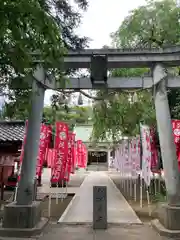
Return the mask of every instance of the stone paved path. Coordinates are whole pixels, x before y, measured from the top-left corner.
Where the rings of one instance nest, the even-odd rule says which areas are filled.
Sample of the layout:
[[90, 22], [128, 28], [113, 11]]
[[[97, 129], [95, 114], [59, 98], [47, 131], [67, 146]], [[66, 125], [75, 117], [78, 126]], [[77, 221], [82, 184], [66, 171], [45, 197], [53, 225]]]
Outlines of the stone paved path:
[[[70, 240], [145, 240], [170, 240], [164, 237], [161, 237], [153, 230], [149, 224], [136, 224], [141, 222], [140, 221], [135, 214], [121, 194], [107, 175], [106, 173], [100, 172], [91, 172], [85, 179], [78, 192], [76, 200], [72, 205], [71, 210], [67, 211], [64, 217], [63, 221], [69, 223], [75, 220], [77, 224], [79, 220], [80, 221], [92, 221], [92, 186], [97, 184], [100, 185], [107, 185], [108, 203], [108, 221], [113, 223], [113, 219], [119, 225], [109, 225], [108, 229], [104, 230], [94, 231], [91, 226], [87, 225], [67, 225], [54, 223], [50, 223], [44, 230], [40, 237], [24, 238], [19, 239], [15, 238], [10, 240], [59, 240], [63, 239]], [[0, 240], [9, 240], [9, 238], [0, 238]]]
[[146, 224], [136, 224], [140, 222], [140, 221], [135, 214], [124, 198], [111, 180], [106, 173], [100, 172], [91, 172], [85, 179], [78, 192], [73, 204], [61, 220], [63, 222], [67, 222], [67, 224], [75, 221], [76, 223], [84, 221], [91, 222], [92, 220], [92, 186], [97, 184], [100, 185], [107, 185], [108, 207], [108, 222], [120, 223], [117, 225], [109, 225], [108, 229], [104, 230], [94, 231], [91, 226], [85, 225], [74, 225], [54, 224], [50, 224], [47, 226], [39, 240], [58, 240], [62, 239], [73, 240], [145, 240], [170, 240], [160, 236], [152, 229], [150, 225]]
[[164, 237], [159, 236], [156, 232], [152, 230], [150, 226], [146, 225], [131, 225], [123, 226], [110, 227], [106, 230], [92, 231], [94, 230], [90, 227], [86, 226], [62, 226], [58, 224], [49, 224], [46, 228], [43, 233], [40, 237], [24, 238], [6, 238], [4, 237], [0, 238], [2, 240], [145, 240], [171, 240]]
[[52, 193], [50, 194], [62, 193], [66, 193], [73, 194], [77, 192], [80, 186], [84, 180], [85, 178], [88, 174], [88, 172], [84, 171], [76, 171], [76, 173], [70, 177], [70, 181], [68, 184], [67, 188], [61, 188], [57, 187], [51, 188], [50, 186], [51, 170], [50, 168], [46, 168], [43, 170], [42, 181], [42, 187], [38, 187], [38, 193], [41, 194], [47, 194]]
[[[85, 178], [88, 174], [88, 172], [81, 170], [77, 171], [76, 172], [76, 173], [71, 175], [70, 180], [69, 184], [68, 182], [68, 187], [79, 187], [84, 180]], [[42, 182], [43, 186], [40, 188], [38, 189], [41, 189], [45, 188], [50, 187], [51, 170], [50, 168], [44, 168], [43, 171], [42, 178]], [[42, 192], [44, 190], [41, 190], [41, 191]]]
[[102, 185], [107, 186], [107, 210], [108, 220], [107, 218], [109, 224], [141, 224], [140, 220], [122, 195], [116, 187], [115, 185], [106, 173], [107, 172], [90, 172], [88, 176], [85, 179], [69, 206], [65, 211], [61, 218], [60, 217], [59, 223], [72, 224], [91, 224], [93, 216], [92, 211], [93, 213], [93, 186], [98, 185]]
[[143, 239], [150, 240], [169, 240], [165, 238], [160, 236], [156, 233], [156, 232], [152, 230], [150, 226], [144, 225], [133, 225], [110, 227], [106, 230], [92, 231], [94, 230], [90, 227], [84, 226], [62, 226], [58, 224], [54, 225], [49, 225], [46, 229], [44, 233], [40, 238], [39, 240], [59, 240], [63, 239], [70, 240], [145, 240]]

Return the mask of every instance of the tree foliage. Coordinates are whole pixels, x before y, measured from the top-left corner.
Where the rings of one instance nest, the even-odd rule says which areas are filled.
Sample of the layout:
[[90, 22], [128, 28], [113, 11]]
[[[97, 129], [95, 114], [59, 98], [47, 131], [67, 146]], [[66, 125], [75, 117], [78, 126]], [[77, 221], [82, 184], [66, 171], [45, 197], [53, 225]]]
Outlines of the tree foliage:
[[31, 69], [34, 65], [34, 57], [31, 53], [38, 50], [40, 54], [39, 58], [46, 62], [53, 63], [61, 56], [64, 49], [60, 29], [53, 17], [50, 13], [49, 9], [45, 3], [45, 1], [33, 0], [22, 0], [16, 1], [6, 0], [0, 2], [0, 13], [1, 11], [0, 19], [1, 23], [0, 28], [0, 55], [1, 79], [17, 74], [23, 74], [27, 68]]
[[[124, 20], [117, 31], [112, 34], [112, 42], [114, 47], [121, 48], [148, 48], [156, 47], [160, 48], [167, 45], [174, 45], [180, 43], [180, 9], [177, 5], [175, 0], [168, 0], [156, 1], [150, 0], [145, 5], [137, 8], [130, 12], [128, 16]], [[138, 133], [138, 127], [140, 120], [148, 124], [155, 124], [155, 114], [152, 93], [150, 90], [144, 90], [136, 93], [136, 101], [128, 101], [128, 97], [133, 94], [121, 91], [116, 93], [110, 100], [109, 98], [94, 105], [94, 138], [105, 138], [108, 132], [114, 139], [117, 139], [120, 132], [124, 135], [134, 135]], [[151, 75], [151, 69], [116, 69], [111, 72], [111, 76], [126, 77], [137, 76], [141, 77], [145, 75]], [[180, 90], [171, 90], [168, 92], [169, 98], [171, 113], [174, 118], [179, 117], [179, 108]], [[101, 95], [102, 91], [97, 93]]]
[[22, 90], [14, 90], [12, 94], [10, 92], [8, 96], [8, 101], [6, 101], [4, 105], [2, 110], [2, 114], [1, 118], [6, 119], [11, 119], [22, 120], [26, 120], [29, 114], [29, 110], [30, 106], [29, 101], [30, 95], [30, 91], [28, 90], [20, 91]]
[[51, 107], [45, 107], [44, 110], [44, 119], [50, 123], [53, 124], [57, 121], [63, 121], [67, 122], [71, 125], [73, 126], [76, 124], [85, 124], [89, 122], [91, 117], [91, 111], [90, 107], [77, 106], [71, 107], [68, 108], [68, 112], [63, 106], [59, 106], [54, 113], [54, 109]]
[[[1, 14], [0, 17], [1, 22], [0, 29], [0, 83], [0, 87], [6, 89], [8, 88], [8, 84], [10, 79], [15, 83], [16, 77], [24, 77], [28, 72], [33, 70], [35, 66], [34, 61], [35, 55], [32, 55], [32, 52], [39, 51], [38, 59], [43, 61], [44, 65], [51, 69], [56, 66], [60, 66], [62, 53], [67, 50], [72, 49], [80, 49], [86, 46], [87, 42], [87, 37], [79, 37], [75, 32], [75, 28], [79, 25], [81, 18], [80, 10], [86, 10], [87, 6], [87, 0], [74, 0], [74, 6], [71, 5], [68, 0], [21, 0], [17, 1], [13, 0], [5, 0], [0, 2], [0, 10]], [[6, 106], [9, 110], [15, 108], [19, 108], [20, 113], [23, 107], [25, 112], [30, 106], [25, 104], [26, 100], [30, 98], [30, 91], [16, 90], [15, 92], [11, 91], [10, 100], [6, 102]], [[61, 81], [62, 69], [54, 69], [57, 80]], [[21, 101], [25, 102], [20, 105]]]
[[124, 20], [117, 31], [112, 35], [114, 45], [121, 48], [128, 47], [126, 48], [134, 47], [138, 47], [142, 48], [147, 47], [161, 47], [167, 45], [174, 45], [180, 43], [180, 29], [179, 31], [180, 23], [179, 19], [180, 17], [180, 9], [177, 5], [176, 0], [165, 0], [157, 1], [151, 0], [147, 1], [146, 5], [138, 7], [130, 12], [130, 13]]
[[93, 118], [93, 137], [96, 139], [104, 139], [110, 137], [115, 141], [117, 141], [120, 135], [127, 136], [132, 136], [136, 135], [139, 131], [139, 123], [142, 122], [148, 124], [155, 124], [155, 115], [154, 106], [152, 102], [153, 100], [151, 91], [147, 90], [143, 90], [133, 94], [125, 92], [117, 92], [113, 95], [107, 99], [99, 102], [94, 105], [93, 112], [94, 113]]
[[[65, 121], [73, 124], [83, 124], [87, 123], [91, 121], [92, 115], [92, 111], [91, 107], [81, 106], [71, 106], [65, 107], [65, 105], [61, 104], [60, 105], [56, 105], [55, 109], [54, 106], [45, 106], [44, 109], [43, 113], [43, 117], [45, 121], [51, 124], [53, 124], [57, 121]], [[15, 102], [13, 102], [13, 96], [10, 103], [4, 105], [3, 109], [2, 110], [2, 114], [0, 114], [1, 119], [3, 119], [8, 118], [9, 120], [13, 119], [14, 120], [26, 120], [28, 117], [29, 113], [29, 109], [24, 110], [28, 103], [28, 98], [26, 98], [26, 94], [30, 94], [27, 92], [22, 92], [20, 91], [15, 93], [21, 95], [17, 97]]]

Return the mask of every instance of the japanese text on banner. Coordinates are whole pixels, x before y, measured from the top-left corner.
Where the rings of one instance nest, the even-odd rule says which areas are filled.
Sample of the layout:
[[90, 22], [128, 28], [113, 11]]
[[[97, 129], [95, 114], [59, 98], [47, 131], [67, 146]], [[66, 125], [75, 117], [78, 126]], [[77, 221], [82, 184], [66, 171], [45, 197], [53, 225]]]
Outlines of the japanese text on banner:
[[142, 177], [143, 177], [145, 182], [147, 186], [149, 186], [151, 181], [151, 152], [150, 135], [150, 130], [149, 126], [143, 125], [141, 125], [141, 130], [142, 148], [142, 152], [143, 150], [142, 157]]
[[41, 124], [40, 136], [39, 149], [37, 161], [36, 172], [36, 176], [40, 177], [42, 173], [43, 164], [44, 162], [45, 156], [47, 145], [48, 132], [49, 128], [47, 125], [43, 124]]
[[55, 148], [57, 152], [57, 156], [56, 159], [52, 173], [52, 176], [51, 181], [54, 182], [59, 182], [60, 180], [63, 181], [65, 176], [65, 172], [67, 163], [68, 151], [68, 126], [66, 123], [60, 122], [56, 122], [56, 129], [55, 144]]

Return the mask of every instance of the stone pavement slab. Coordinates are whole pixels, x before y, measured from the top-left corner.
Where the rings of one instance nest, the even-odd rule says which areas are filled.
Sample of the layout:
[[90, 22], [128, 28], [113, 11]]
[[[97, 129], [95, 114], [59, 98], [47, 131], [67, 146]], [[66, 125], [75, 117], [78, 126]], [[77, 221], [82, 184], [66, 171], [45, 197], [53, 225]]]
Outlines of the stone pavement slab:
[[97, 185], [100, 186], [107, 186], [107, 220], [108, 224], [141, 224], [141, 222], [131, 207], [116, 187], [115, 185], [106, 173], [107, 172], [91, 172], [85, 179], [78, 191], [65, 211], [57, 223], [70, 224], [92, 224], [93, 214], [93, 186]]
[[85, 171], [81, 170], [82, 171], [76, 171], [76, 173], [71, 175], [70, 180], [70, 181], [67, 186], [67, 188], [63, 188], [55, 187], [51, 188], [50, 185], [51, 170], [50, 168], [46, 168], [43, 170], [42, 181], [42, 186], [40, 187], [38, 187], [38, 193], [43, 194], [49, 194], [49, 193], [53, 194], [60, 193], [75, 194], [78, 190], [80, 186], [86, 177], [89, 173]]
[[62, 226], [58, 224], [49, 224], [45, 229], [43, 233], [38, 238], [38, 236], [30, 238], [11, 238], [1, 237], [0, 240], [55, 240], [59, 240], [63, 239], [70, 240], [145, 240], [143, 239], [150, 240], [170, 240], [168, 237], [168, 239], [164, 237], [159, 236], [149, 225], [128, 225], [125, 227], [118, 226], [114, 227], [110, 227], [106, 230], [98, 230], [94, 231], [91, 227], [87, 226]]
[[67, 194], [73, 194], [77, 193], [77, 192], [79, 189], [79, 187], [74, 187], [60, 188], [56, 187], [58, 188], [52, 188], [49, 186], [45, 185], [39, 188], [38, 189], [38, 193], [49, 194], [49, 193], [54, 194], [60, 193]]
[[[88, 174], [89, 173], [82, 169], [77, 171], [76, 170], [75, 174], [71, 174], [70, 178], [70, 182], [68, 184], [69, 187], [79, 187], [81, 185], [85, 178]], [[46, 186], [50, 186], [51, 170], [50, 168], [44, 168], [43, 170], [42, 179], [42, 183], [44, 187], [44, 185]]]
[[167, 238], [159, 236], [150, 226], [146, 225], [126, 225], [125, 227], [119, 226], [110, 227], [106, 230], [93, 230], [92, 227], [86, 226], [65, 226], [57, 224], [55, 225], [49, 225], [46, 229], [42, 236], [41, 235], [40, 240], [50, 240], [48, 239], [55, 240], [65, 239], [70, 240], [145, 240], [143, 239], [150, 240], [168, 240]]
[[171, 240], [164, 237], [159, 236], [150, 226], [146, 225], [128, 225], [125, 227], [118, 226], [114, 227], [110, 227], [106, 230], [98, 230], [94, 231], [91, 227], [87, 226], [62, 226], [58, 224], [49, 224], [39, 238], [38, 236], [30, 238], [11, 238], [1, 237], [0, 240], [55, 240], [59, 240], [63, 239], [70, 240], [145, 240], [143, 239], [150, 240]]

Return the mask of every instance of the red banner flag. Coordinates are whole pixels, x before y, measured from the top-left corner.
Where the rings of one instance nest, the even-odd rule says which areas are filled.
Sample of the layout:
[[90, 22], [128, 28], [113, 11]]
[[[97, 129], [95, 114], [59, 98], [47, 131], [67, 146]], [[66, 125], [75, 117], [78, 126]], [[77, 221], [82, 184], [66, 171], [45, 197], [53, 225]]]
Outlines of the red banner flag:
[[156, 148], [155, 134], [155, 130], [152, 126], [150, 129], [150, 135], [151, 151], [151, 171], [154, 173], [158, 173], [159, 171], [158, 155], [157, 146]]
[[46, 162], [48, 166], [48, 156], [49, 147], [51, 146], [49, 146], [51, 142], [52, 134], [52, 126], [51, 125], [47, 125], [48, 130], [47, 131], [46, 146], [46, 151], [44, 160], [44, 164], [46, 164]]
[[[37, 160], [36, 171], [36, 176], [40, 177], [42, 173], [42, 169], [45, 156], [47, 144], [47, 133], [49, 128], [50, 127], [44, 124], [41, 124], [40, 137], [39, 148]], [[20, 180], [21, 167], [24, 156], [24, 149], [26, 142], [26, 137], [28, 125], [28, 121], [26, 121], [25, 129], [25, 133], [23, 142], [21, 152], [20, 158], [20, 162], [19, 175], [18, 180]]]
[[55, 164], [56, 158], [56, 149], [48, 149], [47, 160], [47, 166], [53, 168]]
[[36, 176], [40, 177], [42, 174], [42, 170], [45, 157], [46, 150], [47, 146], [47, 141], [49, 140], [48, 137], [49, 126], [45, 125], [46, 124], [41, 124], [40, 136], [39, 149], [37, 160], [36, 171]]
[[174, 141], [176, 146], [176, 153], [178, 161], [179, 169], [180, 171], [180, 120], [172, 120], [172, 128], [174, 137]]
[[71, 149], [72, 158], [71, 171], [72, 174], [74, 174], [76, 165], [76, 157], [75, 153], [76, 155], [75, 148], [75, 133], [72, 133], [72, 138], [71, 147], [72, 151]]
[[88, 155], [88, 151], [86, 147], [86, 145], [84, 145], [84, 157], [85, 169], [87, 167]]
[[57, 183], [58, 182], [61, 180], [64, 180], [66, 167], [68, 154], [68, 125], [65, 123], [61, 122], [57, 122], [56, 125], [56, 129], [55, 144], [55, 148], [57, 152], [57, 156], [56, 159], [55, 164], [53, 167], [51, 182]]
[[82, 168], [86, 168], [87, 166], [87, 150], [85, 145], [83, 143], [82, 146], [82, 157], [81, 161], [82, 159], [81, 166]]
[[80, 167], [81, 169], [82, 165], [82, 141], [81, 140], [77, 140], [77, 163], [78, 167]]
[[68, 135], [68, 154], [66, 167], [64, 180], [65, 179], [67, 181], [69, 181], [71, 171], [71, 167], [73, 163], [72, 160], [72, 140], [73, 140], [72, 136], [73, 136], [71, 132], [69, 132]]
[[78, 164], [77, 151], [77, 142], [75, 142], [74, 149], [74, 164], [75, 168], [76, 168]]

